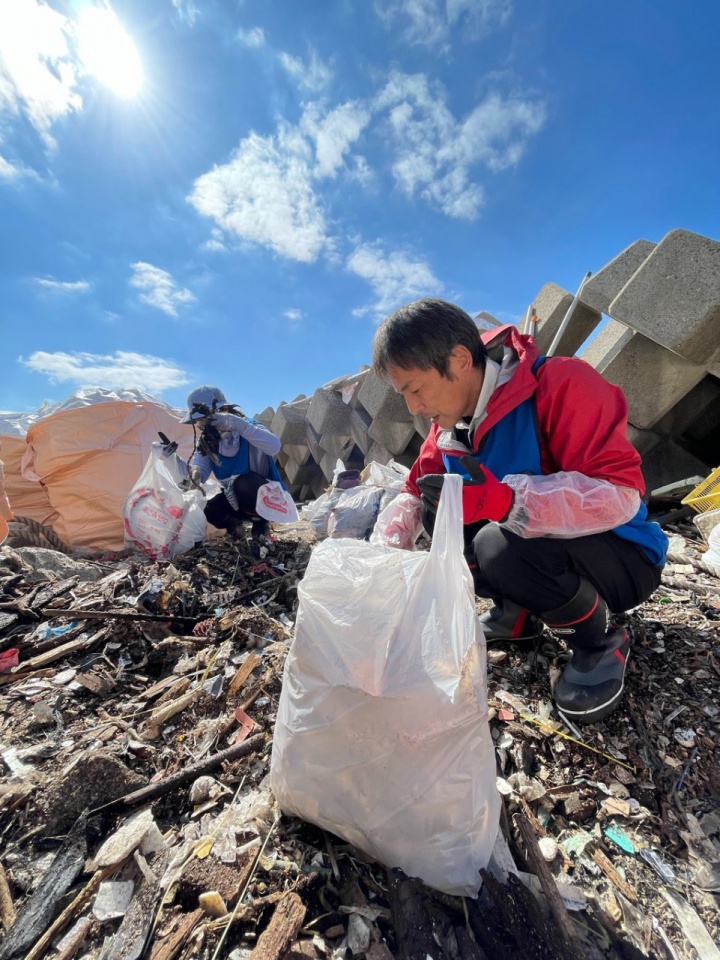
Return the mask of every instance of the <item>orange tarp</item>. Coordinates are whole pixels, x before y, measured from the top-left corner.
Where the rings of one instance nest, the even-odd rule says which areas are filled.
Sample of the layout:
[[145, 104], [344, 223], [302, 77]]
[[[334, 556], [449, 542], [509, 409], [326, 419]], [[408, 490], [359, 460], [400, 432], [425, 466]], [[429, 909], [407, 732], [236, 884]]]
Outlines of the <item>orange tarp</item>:
[[[150, 445], [158, 439], [158, 430], [179, 443], [179, 454], [186, 458], [191, 454], [193, 438], [192, 427], [182, 424], [163, 406], [147, 402], [109, 401], [57, 412], [41, 419], [29, 427], [21, 467], [22, 481], [36, 494], [35, 484], [39, 484], [48, 505], [45, 521], [36, 514], [28, 513], [26, 507], [32, 505], [28, 489], [6, 475], [6, 486], [15, 515], [33, 515], [42, 522], [49, 522], [60, 538], [71, 546], [96, 549], [119, 550], [124, 548], [122, 510], [125, 499], [140, 476], [150, 452]], [[13, 500], [13, 481], [19, 496]], [[40, 509], [38, 502], [32, 499], [33, 509]]]

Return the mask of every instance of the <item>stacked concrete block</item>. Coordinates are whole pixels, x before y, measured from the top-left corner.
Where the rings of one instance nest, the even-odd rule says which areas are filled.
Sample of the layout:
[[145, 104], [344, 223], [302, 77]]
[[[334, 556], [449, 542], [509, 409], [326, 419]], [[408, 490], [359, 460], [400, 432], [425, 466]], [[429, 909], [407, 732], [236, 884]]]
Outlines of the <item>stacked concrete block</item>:
[[641, 238], [632, 244], [590, 278], [582, 289], [582, 301], [599, 312], [609, 314], [610, 305], [625, 285], [642, 266], [657, 245]]
[[258, 420], [260, 423], [268, 429], [272, 429], [272, 425], [275, 414], [274, 407], [269, 406], [260, 413], [254, 415], [254, 419]]
[[307, 414], [307, 420], [320, 436], [333, 435], [349, 436], [350, 420], [348, 407], [337, 393], [325, 388], [320, 388], [313, 393]]
[[[720, 460], [720, 243], [683, 231], [674, 231], [657, 244], [638, 239], [589, 279], [556, 355], [573, 356], [590, 339], [580, 355], [610, 381], [622, 387], [629, 405], [629, 437], [644, 458], [648, 489], [706, 472]], [[411, 416], [402, 396], [365, 366], [358, 373], [338, 378], [317, 389], [311, 398], [301, 397], [258, 415], [282, 439], [281, 471], [291, 493], [300, 500], [318, 497], [329, 485], [339, 459], [349, 469], [376, 461], [386, 464], [391, 458], [410, 467], [431, 427], [425, 417]], [[537, 340], [541, 353], [547, 352], [575, 295], [553, 284], [545, 284], [533, 302], [539, 318]], [[479, 313], [475, 321], [484, 328], [493, 326], [493, 316]], [[611, 318], [598, 330], [604, 313]]]
[[[547, 353], [573, 300], [575, 295], [553, 283], [548, 283], [543, 286], [532, 302], [538, 317], [536, 338], [541, 354]], [[581, 300], [577, 304], [571, 320], [555, 352], [559, 356], [573, 356], [601, 321], [601, 313]]]
[[628, 401], [630, 424], [642, 430], [651, 428], [704, 377], [703, 370], [619, 322], [611, 320], [580, 355], [608, 380], [622, 388]]
[[284, 444], [304, 444], [306, 432], [305, 424], [308, 411], [311, 403], [310, 399], [306, 398], [285, 404], [281, 404], [274, 415], [270, 429], [277, 435]]
[[661, 241], [612, 301], [609, 308], [610, 315], [687, 360], [698, 365], [716, 376], [720, 376], [720, 242], [683, 230], [673, 230]]

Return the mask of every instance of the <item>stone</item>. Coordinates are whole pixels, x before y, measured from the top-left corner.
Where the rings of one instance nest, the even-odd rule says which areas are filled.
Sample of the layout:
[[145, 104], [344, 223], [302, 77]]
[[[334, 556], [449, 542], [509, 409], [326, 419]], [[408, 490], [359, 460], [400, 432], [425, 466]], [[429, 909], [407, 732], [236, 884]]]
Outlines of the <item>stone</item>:
[[274, 407], [268, 406], [260, 413], [254, 414], [254, 419], [258, 420], [265, 427], [270, 430], [272, 430], [272, 424], [275, 414]]
[[639, 333], [611, 319], [580, 355], [608, 380], [622, 388], [628, 401], [630, 424], [639, 429], [651, 428], [684, 396], [704, 377], [704, 370], [680, 357]]
[[355, 444], [351, 436], [342, 436], [324, 435], [322, 439], [321, 443], [326, 453], [337, 459], [345, 461], [349, 456]]
[[56, 550], [38, 547], [17, 547], [16, 552], [27, 565], [32, 569], [32, 573], [28, 574], [28, 580], [61, 580], [76, 576], [83, 582], [92, 582], [100, 579], [105, 576], [106, 570], [97, 564], [74, 559]]
[[720, 376], [720, 243], [706, 237], [682, 229], [669, 232], [610, 304], [609, 311], [612, 317], [624, 323], [687, 360], [700, 365], [716, 376]]
[[393, 457], [389, 450], [377, 441], [374, 441], [372, 445], [369, 449], [365, 457], [365, 463], [366, 465], [372, 462], [377, 462], [383, 465], [388, 463]]
[[412, 420], [404, 422], [391, 421], [383, 417], [376, 417], [368, 432], [368, 436], [374, 441], [381, 443], [392, 455], [403, 454], [416, 432], [414, 424]]
[[304, 465], [311, 459], [312, 455], [309, 446], [306, 444], [288, 444], [283, 446], [283, 448], [289, 459], [300, 465]]
[[308, 421], [305, 426], [305, 440], [310, 450], [312, 457], [318, 464], [326, 452], [322, 446], [320, 434], [315, 430]]
[[379, 378], [371, 369], [367, 374], [359, 392], [358, 398], [359, 402], [374, 420], [380, 418], [399, 422], [408, 421], [412, 419], [404, 399], [401, 394], [397, 393], [390, 382]]
[[285, 474], [292, 494], [300, 487], [311, 483], [316, 477], [320, 471], [319, 467], [312, 458], [306, 464], [298, 464], [291, 460], [288, 461], [285, 467]]
[[589, 279], [582, 290], [582, 301], [600, 312], [607, 314], [611, 303], [634, 274], [644, 263], [657, 245], [647, 240], [641, 239], [633, 243]]
[[[575, 296], [552, 282], [543, 286], [532, 302], [538, 317], [538, 321], [535, 339], [542, 355], [547, 352]], [[601, 320], [601, 315], [596, 309], [579, 300], [575, 311], [555, 353], [558, 356], [573, 356], [584, 343]]]
[[348, 407], [337, 393], [319, 387], [312, 396], [306, 419], [323, 440], [326, 435], [338, 435], [349, 436], [349, 425], [350, 419]]
[[65, 831], [72, 825], [85, 808], [95, 809], [147, 785], [147, 780], [129, 769], [114, 755], [102, 750], [98, 750], [82, 757], [65, 776], [51, 782], [49, 787], [43, 794], [41, 802], [47, 822], [44, 830], [49, 834]]
[[350, 413], [350, 434], [354, 442], [365, 456], [373, 441], [368, 437], [368, 431], [373, 421], [369, 413], [358, 403]]
[[664, 439], [643, 457], [642, 470], [647, 490], [652, 491], [675, 482], [697, 476], [706, 476], [712, 468], [684, 449], [672, 440]]
[[270, 430], [285, 444], [301, 444], [305, 442], [305, 426], [307, 415], [311, 401], [306, 398], [292, 403], [281, 404], [278, 408], [272, 421]]

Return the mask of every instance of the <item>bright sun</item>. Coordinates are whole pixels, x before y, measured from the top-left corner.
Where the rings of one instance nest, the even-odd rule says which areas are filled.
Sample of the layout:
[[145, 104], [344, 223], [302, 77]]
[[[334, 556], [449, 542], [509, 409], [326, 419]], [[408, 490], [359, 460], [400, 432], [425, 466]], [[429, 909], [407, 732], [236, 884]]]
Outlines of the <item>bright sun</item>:
[[87, 6], [80, 15], [77, 26], [80, 57], [86, 69], [118, 96], [132, 98], [138, 94], [143, 84], [143, 69], [137, 50], [112, 9], [108, 7]]

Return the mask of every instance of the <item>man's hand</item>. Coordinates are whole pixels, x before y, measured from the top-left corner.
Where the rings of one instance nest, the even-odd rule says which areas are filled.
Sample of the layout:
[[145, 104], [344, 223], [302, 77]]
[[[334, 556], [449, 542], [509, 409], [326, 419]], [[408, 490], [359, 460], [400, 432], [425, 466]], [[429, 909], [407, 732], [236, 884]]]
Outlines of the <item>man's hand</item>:
[[217, 413], [212, 415], [210, 422], [220, 433], [233, 432], [243, 436], [248, 422], [242, 417], [238, 415], [229, 413]]
[[[463, 480], [463, 523], [469, 524], [484, 520], [500, 522], [506, 519], [512, 506], [514, 494], [510, 486], [500, 481], [483, 465], [470, 456], [464, 456], [460, 461], [471, 477]], [[431, 511], [436, 512], [446, 474], [430, 474], [417, 479], [417, 483], [422, 495], [422, 501]]]

